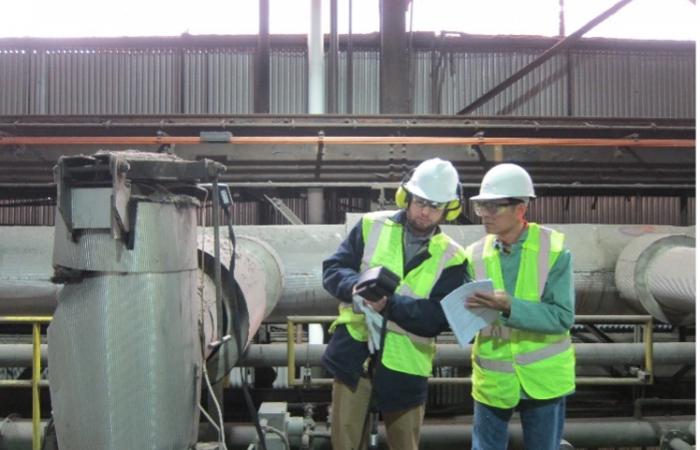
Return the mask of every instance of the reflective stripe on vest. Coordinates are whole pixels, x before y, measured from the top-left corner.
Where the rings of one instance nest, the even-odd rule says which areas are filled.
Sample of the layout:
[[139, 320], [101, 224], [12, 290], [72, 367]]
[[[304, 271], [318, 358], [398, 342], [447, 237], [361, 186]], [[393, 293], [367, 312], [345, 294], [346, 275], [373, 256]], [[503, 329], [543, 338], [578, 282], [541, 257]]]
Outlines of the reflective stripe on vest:
[[[568, 337], [559, 342], [535, 351], [518, 355], [515, 356], [515, 362], [519, 365], [525, 365], [532, 364], [567, 351], [572, 345], [571, 339]], [[491, 360], [476, 356], [474, 361], [482, 368], [499, 372], [514, 373], [515, 369], [512, 361], [495, 360]]]
[[[376, 251], [380, 236], [384, 228], [385, 220], [389, 219], [389, 214], [384, 217], [378, 216], [376, 221], [374, 219], [366, 238], [364, 250], [362, 258], [360, 270], [364, 271], [371, 268], [371, 260]], [[363, 227], [364, 229], [364, 222]]]
[[[406, 274], [403, 273], [403, 239], [404, 227], [390, 219], [394, 213], [381, 212], [367, 214], [362, 218], [363, 236], [365, 244], [361, 264], [361, 271], [381, 265], [388, 268], [401, 277], [401, 282], [395, 293], [421, 299], [427, 298], [445, 268], [463, 263], [465, 257], [464, 250], [444, 233], [435, 234], [428, 242], [428, 246], [430, 257]], [[386, 335], [382, 352], [382, 363], [390, 369], [419, 376], [429, 376], [432, 372], [432, 362], [435, 352], [435, 339], [418, 336], [405, 330], [392, 321], [388, 321]], [[356, 314], [348, 307], [342, 307], [338, 319], [331, 325], [345, 324], [351, 336], [358, 341], [367, 341], [367, 331], [363, 315]]]
[[[432, 363], [436, 350], [434, 338], [421, 337], [406, 331], [393, 322], [388, 322], [386, 335], [382, 352], [382, 363], [390, 369], [409, 374], [428, 377], [432, 374]], [[464, 250], [444, 234], [441, 233], [432, 237], [428, 244], [430, 257], [405, 275], [397, 291], [398, 294], [420, 299], [427, 298], [445, 268], [453, 265], [460, 264], [464, 261]]]
[[[485, 266], [482, 259], [480, 259], [480, 263], [475, 265], [471, 264], [470, 265], [474, 269], [473, 278], [476, 280], [483, 280], [487, 278]], [[473, 254], [482, 255], [486, 239], [481, 239], [475, 244], [471, 250]], [[473, 261], [472, 255], [469, 255], [469, 260]]]
[[388, 320], [387, 323], [387, 330], [396, 333], [404, 335], [410, 338], [412, 342], [419, 343], [425, 345], [429, 345], [433, 343], [433, 338], [422, 337], [411, 333], [405, 330], [396, 323], [396, 322]]
[[[515, 406], [519, 402], [521, 385], [530, 397], [538, 399], [554, 398], [574, 390], [574, 378], [575, 360], [569, 334], [543, 334], [510, 328], [496, 322], [480, 331], [473, 349], [473, 385], [472, 394], [475, 399], [495, 407], [508, 408]], [[528, 234], [522, 247], [514, 296], [523, 300], [539, 302], [545, 287], [549, 271], [563, 249], [564, 235], [553, 230], [531, 223], [528, 228]], [[471, 274], [491, 277], [495, 289], [505, 290], [498, 251], [494, 247], [495, 236], [489, 235], [467, 249]]]

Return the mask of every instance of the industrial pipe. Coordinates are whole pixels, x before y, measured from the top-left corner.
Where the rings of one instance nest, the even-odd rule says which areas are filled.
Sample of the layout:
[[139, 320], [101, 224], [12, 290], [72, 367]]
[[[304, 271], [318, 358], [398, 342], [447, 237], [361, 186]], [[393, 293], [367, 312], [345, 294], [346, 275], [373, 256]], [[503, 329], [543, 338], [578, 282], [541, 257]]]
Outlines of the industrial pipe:
[[[639, 343], [575, 343], [575, 352], [578, 365], [641, 365], [644, 361], [644, 353], [643, 344]], [[695, 342], [667, 342], [653, 344], [653, 366], [695, 364]], [[287, 359], [287, 344], [281, 343], [272, 344], [252, 344], [240, 362], [241, 366], [258, 367], [265, 367], [286, 365]], [[470, 358], [471, 346], [465, 349], [456, 344], [438, 344], [435, 364], [440, 366], [467, 367], [471, 365]], [[296, 344], [295, 349], [295, 357], [297, 365], [319, 366], [326, 345], [318, 345]]]
[[623, 299], [640, 305], [658, 320], [677, 325], [695, 324], [695, 280], [695, 238], [687, 235], [672, 235], [661, 233], [653, 233], [639, 236], [627, 244], [618, 258], [615, 270], [615, 283]]
[[[578, 365], [642, 365], [644, 361], [644, 351], [642, 343], [575, 343], [575, 350]], [[272, 343], [270, 344], [250, 344], [246, 353], [239, 361], [239, 365], [245, 367], [260, 367], [287, 366], [287, 343]], [[653, 363], [655, 367], [670, 365], [695, 365], [695, 342], [658, 342], [653, 345]], [[456, 344], [438, 344], [435, 364], [440, 366], [461, 367], [470, 367], [470, 362], [471, 346], [463, 349]], [[28, 367], [31, 363], [31, 344], [0, 344], [0, 367]], [[326, 346], [322, 345], [295, 344], [295, 359], [298, 365], [320, 366], [321, 358]], [[42, 344], [42, 357], [45, 361], [47, 353], [47, 346]]]
[[[694, 422], [694, 416], [666, 416], [662, 417], [647, 417], [639, 419], [602, 417], [579, 419], [567, 419], [564, 430], [564, 438], [576, 448], [657, 446], [662, 436], [672, 430], [685, 430], [691, 428]], [[441, 421], [427, 419], [421, 427], [421, 449], [440, 450], [448, 450], [467, 447], [471, 443], [472, 427], [471, 418], [459, 420]], [[0, 442], [4, 445], [3, 450], [29, 450], [31, 446], [31, 422], [27, 420], [8, 420], [0, 430]], [[251, 424], [227, 423], [224, 425], [227, 445], [232, 450], [246, 448], [257, 439], [255, 428]], [[521, 449], [523, 444], [521, 425], [516, 417], [509, 425], [509, 448], [514, 450]], [[324, 437], [329, 433], [325, 424], [316, 423], [313, 434], [319, 437], [313, 441], [313, 449], [331, 449], [330, 441]], [[380, 442], [386, 443], [386, 432], [382, 423], [379, 428]]]
[[[234, 226], [237, 238], [244, 236], [265, 243], [274, 260], [281, 261], [281, 276], [284, 282], [281, 295], [274, 308], [264, 320], [268, 322], [285, 322], [288, 315], [332, 315], [337, 313], [338, 302], [322, 288], [321, 262], [334, 252], [348, 231], [362, 215], [349, 213], [346, 225], [300, 225]], [[591, 225], [562, 224], [553, 226], [566, 234], [566, 245], [574, 256], [574, 278], [576, 293], [576, 314], [646, 314], [642, 304], [622, 301], [615, 287], [616, 265], [624, 248], [637, 237], [653, 234], [695, 236], [695, 227], [684, 227], [641, 225]], [[46, 286], [53, 274], [50, 259], [53, 227], [5, 227], [0, 242], [0, 251], [3, 255], [0, 266], [0, 292], [9, 291], [19, 280], [28, 285]], [[18, 308], [33, 314], [52, 315], [56, 299], [43, 295], [37, 298], [28, 298], [21, 301], [9, 300], [0, 296], [0, 314], [13, 314]], [[483, 227], [478, 225], [466, 226], [444, 225], [442, 229], [462, 245], [474, 242], [483, 236]], [[261, 264], [264, 270], [277, 271], [274, 264]], [[280, 275], [268, 273], [266, 279], [271, 280]]]

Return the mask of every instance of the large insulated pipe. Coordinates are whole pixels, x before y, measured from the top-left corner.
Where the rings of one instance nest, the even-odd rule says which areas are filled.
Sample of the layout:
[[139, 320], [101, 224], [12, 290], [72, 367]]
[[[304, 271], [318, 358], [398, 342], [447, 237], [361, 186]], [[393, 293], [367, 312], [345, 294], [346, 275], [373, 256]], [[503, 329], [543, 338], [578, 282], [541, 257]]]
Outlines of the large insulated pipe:
[[653, 233], [637, 237], [627, 244], [619, 256], [615, 270], [615, 282], [622, 298], [630, 302], [640, 305], [658, 320], [676, 325], [687, 325], [695, 323], [695, 279], [695, 238], [690, 236]]
[[[283, 290], [276, 306], [264, 321], [285, 322], [288, 315], [331, 315], [337, 313], [337, 302], [321, 286], [321, 262], [335, 251], [359, 215], [350, 215], [347, 225], [292, 225], [240, 226], [234, 227], [237, 236], [245, 236], [264, 242], [282, 264]], [[577, 314], [638, 314], [647, 312], [642, 305], [621, 300], [615, 283], [616, 265], [624, 248], [635, 238], [651, 234], [683, 235], [694, 236], [695, 227], [652, 226], [648, 225], [614, 225], [567, 224], [552, 226], [566, 234], [566, 244], [573, 254]], [[50, 247], [46, 247], [45, 236], [54, 234], [52, 227], [6, 227], [0, 239], [0, 249], [3, 253], [0, 264], [0, 288], [16, 283], [18, 276], [26, 283], [44, 284], [51, 278], [50, 257]], [[483, 236], [483, 226], [447, 226], [442, 228], [460, 243], [467, 244], [475, 241]], [[55, 298], [31, 298], [33, 314], [51, 314], [55, 306]], [[7, 314], [19, 309], [30, 310], [25, 305], [29, 299], [18, 302], [0, 297], [0, 314]], [[21, 274], [24, 263], [34, 268], [30, 276]], [[26, 263], [21, 259], [24, 254], [28, 255]], [[15, 246], [13, 242], [23, 242], [22, 246]]]
[[3, 227], [0, 240], [0, 315], [51, 315], [55, 309], [58, 295], [62, 286], [51, 282], [53, 271], [51, 253], [54, 238], [52, 227]]
[[[240, 354], [256, 334], [264, 319], [270, 315], [280, 299], [284, 286], [283, 264], [274, 250], [262, 240], [248, 236], [234, 236], [232, 241], [227, 233], [223, 233], [220, 246], [221, 273], [229, 275], [232, 263], [234, 267], [233, 279], [229, 276], [223, 277], [227, 282], [223, 290], [223, 317], [219, 317], [216, 306], [215, 286], [214, 241], [212, 229], [200, 228], [198, 240], [202, 271], [200, 275], [201, 282], [199, 290], [201, 306], [200, 319], [203, 325], [204, 339], [207, 344], [221, 339], [214, 330], [219, 330], [220, 321], [225, 327], [224, 334], [234, 338], [221, 343], [220, 347], [207, 345], [205, 352], [208, 370], [213, 379], [218, 381], [227, 375], [232, 367], [238, 363]], [[231, 260], [232, 252], [236, 257]], [[235, 252], [233, 247], [235, 241]]]

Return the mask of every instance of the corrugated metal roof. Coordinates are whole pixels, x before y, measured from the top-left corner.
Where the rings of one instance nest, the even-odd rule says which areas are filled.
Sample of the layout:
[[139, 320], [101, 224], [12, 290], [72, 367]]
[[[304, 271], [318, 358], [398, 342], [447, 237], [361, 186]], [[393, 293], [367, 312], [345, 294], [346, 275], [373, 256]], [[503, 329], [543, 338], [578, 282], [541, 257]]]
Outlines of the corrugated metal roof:
[[[529, 205], [527, 216], [533, 222], [554, 224], [559, 223], [624, 224], [646, 224], [684, 226], [695, 224], [695, 198], [689, 198], [687, 212], [684, 214], [681, 208], [681, 201], [679, 197], [662, 197], [584, 196], [570, 197], [560, 196], [538, 197]], [[465, 209], [465, 213], [472, 223], [478, 224], [480, 221], [473, 211]]]
[[695, 73], [692, 60], [661, 51], [647, 52], [637, 52], [603, 51], [594, 51], [576, 52], [571, 54], [572, 74], [572, 115], [577, 116], [638, 117], [657, 117], [664, 118], [695, 117]]
[[0, 114], [10, 115], [19, 114], [29, 114], [30, 112], [28, 101], [29, 95], [27, 74], [31, 56], [24, 51], [20, 50], [4, 50], [0, 49]]
[[275, 114], [308, 113], [308, 81], [306, 52], [299, 50], [288, 49], [280, 51], [271, 52], [270, 71], [270, 113]]
[[[153, 47], [123, 48], [93, 47], [87, 42], [79, 48], [0, 49], [0, 114], [13, 115], [36, 114], [235, 114], [252, 112], [254, 49], [249, 47]], [[695, 67], [693, 52], [668, 50], [657, 46], [647, 49], [631, 48], [580, 48], [555, 56], [475, 111], [479, 115], [582, 116], [692, 118], [695, 113]], [[416, 49], [411, 66], [414, 112], [418, 114], [434, 113], [453, 114], [520, 69], [542, 52], [541, 48], [494, 47], [491, 51], [482, 47], [461, 49], [451, 46], [442, 52]], [[275, 114], [297, 114], [307, 112], [307, 58], [305, 48], [290, 45], [272, 49], [270, 54], [271, 112]], [[379, 51], [362, 49], [353, 53], [353, 112], [358, 115], [379, 113]], [[345, 111], [346, 53], [341, 51], [339, 61], [339, 103], [341, 112]], [[440, 60], [440, 71], [434, 70]]]
[[[671, 196], [637, 197], [639, 196], [580, 196], [574, 197], [553, 196], [538, 198], [530, 204], [528, 215], [530, 221], [541, 223], [641, 224], [660, 225], [689, 226], [695, 225], [695, 198], [687, 198], [687, 211], [682, 210], [680, 198]], [[17, 202], [13, 200], [1, 200], [0, 205], [0, 225], [54, 225], [55, 206], [41, 205], [3, 206]], [[288, 220], [270, 204], [256, 201], [235, 199], [233, 206], [234, 224], [239, 225], [280, 224], [289, 224]], [[349, 196], [338, 194], [327, 194], [325, 202], [327, 220], [331, 223], [343, 223], [347, 212], [368, 212], [372, 204], [371, 199], [360, 194], [356, 196]], [[306, 196], [279, 197], [304, 223], [308, 223], [308, 208]], [[469, 205], [464, 205], [464, 214], [473, 224], [479, 224], [480, 220], [474, 213]], [[206, 225], [212, 225], [211, 208], [207, 207], [204, 212]], [[221, 224], [226, 224], [226, 219], [222, 212], [220, 219]]]

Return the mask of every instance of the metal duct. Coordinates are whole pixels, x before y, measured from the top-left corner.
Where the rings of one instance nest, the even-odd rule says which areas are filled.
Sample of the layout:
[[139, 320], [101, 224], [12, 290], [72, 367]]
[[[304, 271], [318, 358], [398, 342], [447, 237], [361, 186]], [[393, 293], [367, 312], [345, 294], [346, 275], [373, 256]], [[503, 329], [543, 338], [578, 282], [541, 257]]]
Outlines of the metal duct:
[[615, 270], [615, 282], [622, 298], [633, 304], [640, 305], [658, 320], [676, 325], [695, 324], [695, 238], [689, 236], [654, 233], [638, 237], [627, 244], [619, 256]]
[[[114, 449], [137, 448], [141, 449], [188, 448], [196, 442], [201, 372], [201, 350], [198, 337], [195, 307], [197, 263], [194, 252], [196, 224], [194, 199], [179, 196], [144, 199], [138, 202], [133, 249], [129, 249], [124, 241], [113, 239], [109, 229], [86, 230], [74, 243], [60, 214], [56, 217], [54, 265], [87, 272], [79, 282], [66, 284], [61, 292], [53, 320], [48, 330], [51, 399], [60, 448], [80, 450], [90, 448]], [[104, 200], [109, 204], [109, 195]]]
[[[284, 288], [284, 268], [281, 260], [275, 251], [264, 241], [247, 236], [235, 236], [234, 278], [240, 290], [236, 290], [231, 286], [223, 286], [224, 317], [219, 317], [216, 306], [213, 229], [200, 228], [200, 241], [199, 248], [204, 252], [203, 273], [202, 282], [200, 286], [201, 304], [200, 320], [202, 320], [205, 343], [217, 339], [218, 321], [227, 323], [223, 335], [230, 334], [233, 339], [225, 343], [211, 359], [213, 348], [208, 346], [205, 351], [205, 356], [208, 360], [207, 367], [209, 372], [216, 381], [222, 379], [239, 360], [239, 348], [244, 349], [255, 335], [264, 319], [269, 316], [277, 304]], [[222, 238], [220, 248], [221, 272], [228, 275], [231, 267], [232, 243], [228, 238]], [[238, 320], [241, 328], [239, 337], [235, 332], [234, 320]]]
[[126, 151], [61, 157], [54, 170], [58, 194], [53, 257], [54, 281], [64, 283], [48, 333], [51, 399], [59, 448], [66, 450], [94, 448], [119, 450], [129, 448], [152, 450], [167, 448], [189, 448], [196, 443], [199, 419], [199, 402], [202, 371], [202, 345], [199, 338], [197, 288], [196, 213], [200, 204], [194, 197], [173, 193], [177, 189], [188, 193], [197, 192], [193, 181], [214, 178], [224, 166], [208, 161], [189, 162], [170, 155]]
[[[265, 320], [269, 322], [284, 322], [288, 315], [331, 315], [337, 313], [337, 302], [323, 288], [321, 282], [321, 262], [335, 251], [349, 229], [360, 216], [352, 214], [346, 225], [295, 225], [241, 226], [235, 227], [237, 239], [245, 236], [265, 243], [283, 263], [281, 268], [284, 286], [277, 305]], [[577, 314], [634, 314], [645, 313], [644, 304], [621, 301], [615, 281], [618, 258], [626, 246], [636, 238], [652, 234], [681, 235], [679, 239], [693, 239], [695, 227], [632, 225], [558, 224], [552, 226], [566, 234], [566, 243], [573, 255]], [[22, 275], [22, 254], [34, 255], [30, 261], [50, 257], [45, 236], [54, 233], [51, 227], [9, 227], [4, 229], [0, 245], [3, 257], [0, 261], [0, 292], [19, 277], [26, 283], [45, 283], [51, 276], [48, 265], [28, 275]], [[459, 226], [445, 225], [444, 231], [462, 244], [471, 243], [483, 236], [483, 226]], [[56, 299], [34, 299], [32, 314], [50, 314]], [[29, 311], [24, 302], [10, 302], [0, 296], [0, 314], [14, 313], [19, 308]], [[22, 242], [22, 247], [16, 246], [13, 242]], [[267, 280], [276, 275], [269, 273]]]

